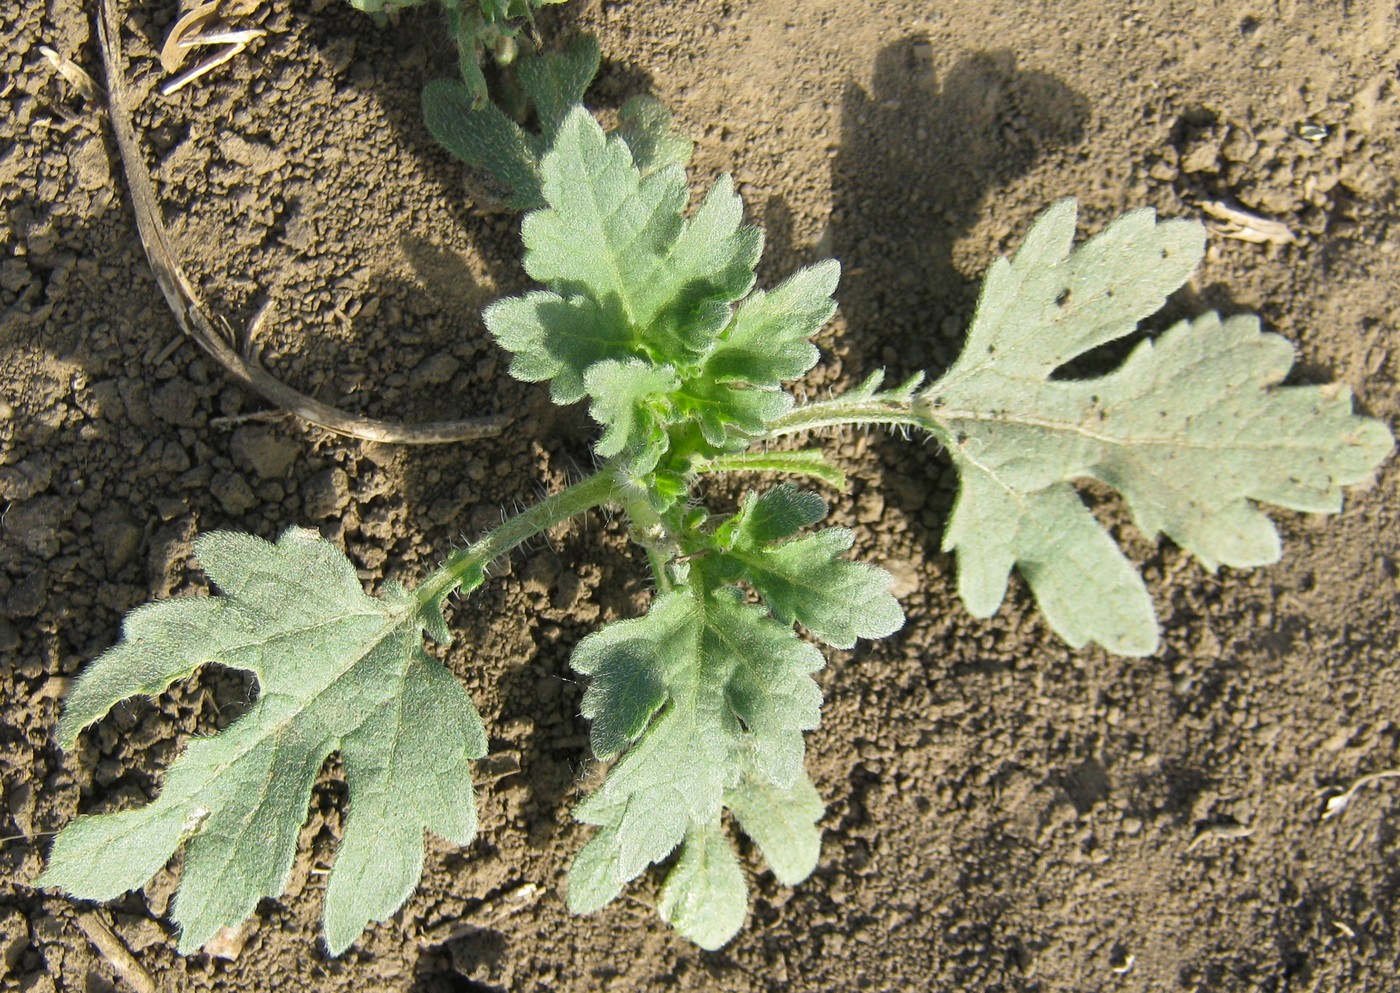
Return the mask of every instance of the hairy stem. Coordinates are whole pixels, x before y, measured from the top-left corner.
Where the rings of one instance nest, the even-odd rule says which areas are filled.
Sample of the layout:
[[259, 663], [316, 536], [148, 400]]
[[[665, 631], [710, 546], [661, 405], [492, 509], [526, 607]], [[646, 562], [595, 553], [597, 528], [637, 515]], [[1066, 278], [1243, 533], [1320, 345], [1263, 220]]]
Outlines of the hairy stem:
[[901, 390], [857, 396], [841, 396], [799, 406], [769, 423], [766, 437], [771, 438], [816, 429], [847, 426], [890, 426], [913, 427], [929, 430], [933, 427], [926, 418], [917, 413], [914, 400]]
[[452, 554], [440, 568], [430, 575], [416, 591], [419, 604], [437, 603], [496, 559], [552, 526], [617, 498], [620, 482], [616, 471], [607, 467], [598, 473], [570, 486], [506, 521], [473, 544]]
[[642, 488], [625, 486], [619, 489], [617, 500], [632, 523], [632, 536], [645, 550], [660, 593], [668, 592], [672, 585], [668, 564], [677, 552], [675, 530], [662, 514], [653, 505], [648, 491]]
[[845, 489], [845, 474], [840, 468], [828, 462], [821, 451], [813, 449], [795, 451], [753, 451], [717, 455], [696, 467], [696, 473], [760, 472], [789, 473], [808, 476], [821, 480], [838, 489]]

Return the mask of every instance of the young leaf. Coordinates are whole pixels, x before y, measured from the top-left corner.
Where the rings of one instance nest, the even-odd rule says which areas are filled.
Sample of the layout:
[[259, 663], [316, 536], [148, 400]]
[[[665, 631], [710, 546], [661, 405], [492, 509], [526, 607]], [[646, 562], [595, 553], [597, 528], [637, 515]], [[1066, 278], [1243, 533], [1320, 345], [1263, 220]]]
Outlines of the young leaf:
[[770, 543], [782, 541], [795, 535], [801, 529], [817, 524], [828, 515], [827, 503], [817, 494], [802, 490], [790, 483], [783, 483], [761, 494], [753, 493], [746, 495], [739, 511], [716, 534], [717, 540], [727, 549], [739, 546], [760, 548]]
[[170, 769], [158, 799], [142, 808], [79, 818], [59, 834], [39, 885], [58, 887], [80, 898], [106, 900], [144, 884], [183, 844], [185, 855], [175, 918], [182, 927], [180, 951], [193, 952], [221, 928], [246, 920], [260, 899], [280, 895], [289, 876], [313, 781], [328, 754], [339, 749], [346, 769], [350, 808], [338, 856], [330, 874], [324, 912], [327, 944], [334, 955], [348, 947], [370, 921], [387, 919], [408, 898], [421, 876], [424, 828], [464, 845], [476, 834], [476, 817], [468, 760], [484, 756], [487, 742], [476, 711], [456, 680], [421, 648], [423, 635], [446, 636], [440, 613], [395, 586], [379, 597], [366, 596], [346, 555], [312, 533], [291, 528], [274, 544], [246, 535], [214, 532], [196, 540], [195, 555], [224, 596], [174, 599], [142, 606], [127, 616], [123, 641], [89, 665], [70, 695], [59, 729], [60, 742], [71, 747], [79, 732], [133, 693], [154, 696], [208, 661], [254, 672], [260, 693], [251, 709], [218, 735], [193, 741]]
[[579, 35], [572, 40], [566, 50], [524, 57], [517, 62], [518, 77], [535, 110], [545, 149], [552, 144], [570, 111], [582, 103], [584, 95], [597, 73], [600, 61], [600, 50], [597, 40], [589, 35]]
[[1060, 365], [1130, 332], [1191, 274], [1202, 253], [1203, 231], [1193, 222], [1156, 220], [1151, 209], [1132, 212], [1074, 251], [1075, 205], [1065, 200], [1040, 217], [1013, 261], [999, 260], [990, 268], [966, 349], [955, 365], [918, 399], [928, 426], [945, 440], [963, 484], [943, 544], [958, 553], [960, 593], [972, 613], [989, 617], [1001, 604], [1011, 568], [1020, 568], [1052, 626], [1076, 648], [1091, 640], [1122, 654], [1143, 655], [1155, 650], [1158, 634], [1150, 599], [1137, 572], [1089, 512], [1070, 485], [1075, 478], [1093, 478], [1119, 489], [1145, 535], [1166, 534], [1210, 568], [1269, 564], [1279, 557], [1278, 533], [1254, 501], [1310, 512], [1339, 511], [1342, 486], [1364, 480], [1393, 447], [1390, 432], [1380, 422], [1352, 415], [1351, 394], [1339, 386], [1280, 387], [1294, 354], [1286, 339], [1259, 331], [1257, 317], [1205, 315], [1138, 346], [1119, 370], [1094, 380], [1052, 380]]
[[806, 373], [817, 361], [819, 352], [809, 339], [830, 319], [836, 308], [833, 297], [840, 274], [840, 264], [833, 259], [796, 272], [772, 291], [757, 290], [747, 297], [736, 313], [733, 324], [721, 337], [707, 363], [707, 373], [717, 381], [741, 381], [757, 386], [777, 387]]
[[606, 429], [595, 447], [599, 455], [608, 458], [627, 452], [634, 472], [645, 473], [653, 469], [659, 456], [666, 450], [665, 425], [670, 396], [680, 384], [679, 378], [670, 366], [655, 367], [635, 358], [624, 362], [606, 360], [593, 364], [585, 375], [585, 388], [594, 399], [589, 412]]
[[[772, 822], [813, 825], [820, 814], [808, 818], [811, 795], [802, 789], [802, 732], [817, 726], [821, 696], [810, 674], [822, 666], [821, 654], [758, 606], [744, 603], [732, 589], [708, 594], [691, 586], [662, 595], [643, 618], [613, 623], [587, 638], [575, 649], [573, 667], [593, 678], [583, 700], [583, 713], [593, 719], [594, 753], [606, 759], [626, 750], [601, 787], [576, 808], [575, 817], [599, 828], [571, 867], [568, 902], [574, 912], [589, 913], [610, 901], [628, 881], [686, 841], [686, 850], [668, 882], [662, 913], [708, 947], [718, 947], [743, 923], [743, 886], [734, 897], [733, 876], [717, 846], [729, 847], [720, 830], [721, 807], [738, 787], [740, 800], [758, 809], [768, 797], [768, 807], [753, 817], [770, 844], [783, 844], [785, 832], [771, 828]], [[787, 869], [807, 861], [806, 841], [798, 841], [802, 851], [772, 856]], [[695, 902], [703, 892], [722, 903], [722, 910], [707, 918]], [[786, 803], [799, 809], [785, 814], [772, 809]]]
[[488, 101], [478, 105], [475, 94], [464, 82], [454, 79], [441, 79], [428, 82], [422, 93], [422, 106], [425, 122], [434, 139], [453, 155], [467, 164], [488, 198], [512, 210], [530, 210], [542, 202], [538, 174], [540, 158], [546, 146], [542, 138], [525, 131], [494, 103]]
[[742, 928], [748, 909], [747, 884], [730, 842], [717, 821], [694, 827], [687, 833], [678, 862], [669, 874], [661, 891], [658, 912], [684, 936], [706, 950], [715, 950], [723, 946]]
[[809, 778], [804, 773], [788, 788], [782, 790], [761, 776], [745, 775], [738, 785], [726, 792], [725, 801], [746, 834], [755, 841], [776, 878], [785, 885], [795, 885], [808, 877], [815, 868], [820, 854], [820, 831], [816, 825], [824, 813], [824, 806]]
[[529, 210], [544, 204], [540, 178], [540, 159], [553, 142], [568, 111], [580, 103], [598, 68], [600, 55], [597, 40], [587, 35], [576, 38], [565, 52], [524, 56], [517, 65], [521, 86], [536, 109], [541, 133], [528, 133], [495, 104], [481, 99], [483, 95], [459, 80], [434, 80], [425, 86], [422, 96], [424, 117], [430, 132], [449, 152], [475, 169], [481, 179], [488, 181], [488, 192], [506, 207], [517, 210]]
[[617, 132], [627, 144], [642, 178], [669, 166], [685, 166], [693, 154], [693, 143], [673, 131], [673, 117], [663, 104], [651, 97], [639, 96], [628, 99], [618, 111], [619, 124]]
[[620, 313], [639, 342], [650, 347], [659, 357], [677, 359], [703, 351], [729, 320], [729, 303], [742, 297], [752, 285], [762, 238], [759, 229], [741, 226], [742, 206], [727, 177], [722, 177], [690, 220], [682, 214], [689, 196], [682, 169], [671, 166], [643, 178], [622, 138], [608, 138], [588, 112], [577, 107], [564, 122], [554, 147], [542, 164], [543, 189], [549, 208], [528, 215], [521, 228], [527, 248], [524, 267], [532, 277], [567, 295], [579, 294], [598, 306], [617, 300]]
[[808, 499], [786, 483], [758, 497], [747, 498], [739, 514], [715, 536], [724, 548], [716, 557], [716, 570], [729, 581], [745, 580], [755, 588], [778, 620], [786, 623], [799, 622], [821, 640], [837, 648], [850, 649], [859, 637], [873, 639], [887, 636], [900, 628], [905, 618], [897, 601], [889, 592], [891, 575], [875, 566], [837, 558], [851, 547], [854, 536], [848, 528], [830, 528], [791, 541], [782, 541], [803, 525], [825, 517], [825, 503], [818, 498]]
[[[523, 55], [516, 63], [516, 74], [525, 98], [535, 110], [539, 132], [526, 130], [497, 105], [485, 100], [484, 80], [477, 69], [471, 80], [435, 80], [426, 85], [422, 97], [424, 118], [430, 132], [441, 145], [470, 167], [474, 178], [488, 197], [511, 210], [530, 210], [545, 206], [541, 177], [541, 159], [553, 144], [565, 118], [581, 102], [599, 67], [599, 50], [595, 38], [580, 35], [564, 51]], [[649, 97], [633, 97], [620, 108], [617, 134], [625, 141], [642, 176], [689, 161], [694, 143], [674, 132], [671, 114], [659, 103]], [[474, 60], [463, 72], [475, 66]]]
[[[484, 316], [493, 336], [513, 354], [511, 373], [527, 381], [551, 380], [552, 398], [563, 404], [593, 394], [595, 415], [609, 428], [600, 455], [624, 454], [636, 473], [650, 470], [674, 441], [673, 425], [700, 431], [694, 447], [681, 447], [698, 465], [712, 456], [740, 451], [792, 407], [792, 398], [779, 387], [812, 367], [818, 352], [809, 340], [835, 309], [831, 298], [840, 268], [831, 262], [799, 272], [770, 293], [750, 292], [762, 241], [759, 229], [742, 226], [742, 204], [728, 176], [722, 176], [690, 217], [684, 212], [690, 196], [679, 164], [649, 172], [637, 163], [625, 134], [608, 136], [581, 107], [568, 115], [541, 167], [546, 208], [528, 215], [522, 226], [526, 270], [550, 289], [495, 303]], [[678, 378], [664, 398], [653, 393], [648, 449], [634, 445], [638, 391], [656, 384], [640, 382], [644, 365]], [[618, 435], [619, 414], [632, 410], [625, 440]], [[587, 382], [593, 369], [605, 365], [607, 376], [592, 376], [596, 389]], [[615, 399], [600, 392], [604, 384], [625, 394]], [[628, 387], [623, 371], [631, 369], [639, 383]]]

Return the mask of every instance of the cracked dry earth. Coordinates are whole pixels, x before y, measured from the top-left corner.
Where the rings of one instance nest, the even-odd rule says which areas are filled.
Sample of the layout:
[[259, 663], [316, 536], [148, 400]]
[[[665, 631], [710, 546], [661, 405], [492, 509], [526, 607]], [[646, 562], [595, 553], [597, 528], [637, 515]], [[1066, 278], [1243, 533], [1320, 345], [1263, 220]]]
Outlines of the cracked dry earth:
[[[568, 861], [586, 834], [568, 815], [591, 771], [569, 649], [598, 622], [642, 611], [649, 593], [619, 525], [596, 515], [552, 534], [450, 617], [458, 637], [444, 657], [484, 711], [492, 756], [480, 769], [482, 835], [467, 851], [430, 839], [424, 882], [402, 912], [333, 961], [317, 943], [318, 904], [345, 808], [335, 767], [318, 781], [288, 894], [263, 903], [235, 947], [180, 959], [166, 918], [178, 867], [97, 913], [164, 990], [502, 990], [1377, 991], [1400, 989], [1400, 782], [1373, 782], [1338, 817], [1322, 820], [1325, 791], [1400, 765], [1396, 463], [1328, 519], [1278, 512], [1286, 556], [1277, 567], [1209, 575], [1169, 544], [1146, 543], [1107, 494], [1091, 494], [1149, 580], [1165, 638], [1146, 660], [1069, 650], [1046, 628], [1019, 581], [994, 619], [971, 619], [955, 598], [953, 562], [938, 549], [956, 481], [936, 449], [880, 434], [832, 438], [853, 482], [833, 518], [856, 529], [858, 554], [893, 571], [909, 623], [895, 638], [834, 655], [820, 679], [828, 704], [808, 750], [827, 808], [821, 865], [803, 886], [783, 888], [744, 847], [755, 900], [747, 929], [721, 952], [700, 953], [656, 919], [654, 873], [597, 916], [570, 918], [560, 895]], [[85, 907], [33, 887], [52, 833], [78, 813], [146, 802], [189, 735], [225, 725], [254, 692], [244, 673], [207, 669], [157, 700], [125, 704], [64, 755], [52, 734], [71, 677], [118, 637], [121, 614], [143, 601], [207, 588], [189, 553], [196, 532], [230, 527], [272, 538], [291, 522], [313, 527], [348, 551], [367, 585], [422, 576], [453, 546], [590, 462], [587, 418], [550, 409], [545, 389], [514, 383], [479, 320], [485, 302], [525, 287], [515, 218], [474, 204], [460, 168], [434, 145], [419, 117], [420, 86], [454, 70], [436, 14], [420, 11], [385, 29], [329, 0], [245, 3], [266, 38], [175, 96], [161, 96], [157, 52], [178, 11], [174, 0], [118, 3], [138, 137], [179, 256], [212, 309], [237, 325], [269, 305], [257, 342], [267, 368], [301, 391], [356, 413], [411, 421], [505, 413], [513, 426], [490, 441], [415, 449], [350, 441], [272, 412], [181, 335], [146, 264], [106, 116], [56, 72], [41, 44], [101, 79], [92, 3], [34, 0], [0, 10], [0, 756], [0, 991], [130, 989], [80, 927]], [[842, 260], [841, 312], [820, 338], [827, 360], [802, 386], [809, 394], [851, 384], [882, 365], [896, 378], [952, 362], [989, 260], [1013, 249], [1044, 205], [1074, 195], [1089, 231], [1139, 204], [1189, 218], [1220, 202], [1277, 225], [1261, 243], [1219, 222], [1203, 267], [1153, 327], [1197, 310], [1254, 311], [1299, 349], [1294, 381], [1347, 383], [1364, 413], [1397, 423], [1400, 367], [1400, 12], [1385, 0], [902, 0], [860, 5], [827, 0], [574, 1], [541, 20], [548, 37], [593, 31], [605, 55], [595, 106], [652, 91], [697, 141], [696, 182], [730, 172], [768, 238], [761, 283], [828, 254]]]

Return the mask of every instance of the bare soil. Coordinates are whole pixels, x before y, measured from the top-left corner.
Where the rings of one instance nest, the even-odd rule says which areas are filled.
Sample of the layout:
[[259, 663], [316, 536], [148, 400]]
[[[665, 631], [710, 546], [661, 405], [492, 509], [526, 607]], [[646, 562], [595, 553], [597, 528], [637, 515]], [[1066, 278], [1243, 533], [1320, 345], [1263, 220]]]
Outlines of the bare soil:
[[[995, 619], [972, 620], [955, 598], [954, 563], [938, 549], [956, 481], [934, 447], [889, 436], [832, 438], [854, 480], [833, 518], [857, 529], [857, 553], [894, 571], [909, 623], [896, 637], [830, 659], [823, 727], [809, 738], [811, 770], [828, 804], [821, 866], [803, 886], [781, 887], [745, 846], [755, 896], [748, 928], [722, 952], [698, 952], [656, 918], [654, 874], [595, 917], [571, 918], [560, 896], [567, 864], [587, 834], [569, 818], [589, 762], [569, 648], [597, 623], [645, 608], [645, 574], [617, 524], [596, 516], [558, 532], [455, 612], [457, 640], [444, 656], [480, 705], [492, 736], [478, 842], [463, 851], [432, 838], [424, 882], [404, 910], [335, 961], [317, 943], [318, 906], [345, 799], [333, 768], [317, 784], [290, 893], [262, 903], [237, 958], [177, 957], [166, 920], [177, 869], [99, 912], [167, 990], [508, 990], [1387, 991], [1400, 979], [1400, 781], [1376, 782], [1326, 822], [1321, 791], [1400, 764], [1395, 463], [1332, 519], [1276, 512], [1287, 550], [1280, 566], [1210, 575], [1172, 546], [1143, 541], [1110, 497], [1098, 507], [1145, 570], [1166, 635], [1156, 656], [1138, 661], [1067, 649], [1046, 627], [1019, 582]], [[418, 112], [421, 84], [454, 71], [437, 14], [422, 11], [384, 29], [331, 0], [251, 4], [268, 38], [176, 96], [161, 97], [156, 53], [177, 13], [174, 0], [121, 4], [136, 126], [180, 255], [210, 303], [236, 326], [271, 302], [258, 343], [265, 364], [296, 388], [360, 413], [413, 421], [506, 412], [514, 427], [487, 443], [409, 449], [353, 442], [275, 415], [181, 335], [148, 270], [104, 112], [80, 99], [37, 49], [45, 44], [101, 79], [91, 3], [49, 0], [0, 9], [0, 691], [0, 991], [105, 990], [127, 985], [77, 927], [72, 902], [33, 887], [52, 833], [79, 812], [146, 802], [189, 734], [224, 725], [253, 690], [243, 673], [209, 670], [158, 700], [126, 703], [65, 755], [52, 734], [70, 677], [118, 637], [122, 612], [151, 598], [205, 590], [190, 544], [197, 531], [234, 527], [270, 538], [297, 522], [345, 546], [368, 585], [422, 576], [453, 546], [590, 462], [587, 417], [550, 409], [545, 389], [514, 383], [478, 316], [487, 300], [523, 288], [517, 218], [474, 205], [460, 167], [432, 143]], [[882, 365], [895, 377], [945, 367], [958, 351], [982, 270], [1054, 199], [1076, 196], [1087, 231], [1140, 204], [1189, 218], [1217, 199], [1288, 225], [1294, 244], [1254, 244], [1214, 233], [1205, 265], [1157, 324], [1201, 309], [1252, 310], [1299, 348], [1294, 381], [1349, 384], [1362, 411], [1397, 423], [1400, 379], [1400, 14], [1389, 0], [986, 0], [574, 2], [540, 22], [548, 38], [594, 31], [605, 56], [595, 106], [652, 91], [697, 141], [696, 183], [729, 171], [768, 238], [763, 281], [830, 253], [844, 264], [840, 314], [820, 338], [828, 358], [803, 389], [847, 386]]]

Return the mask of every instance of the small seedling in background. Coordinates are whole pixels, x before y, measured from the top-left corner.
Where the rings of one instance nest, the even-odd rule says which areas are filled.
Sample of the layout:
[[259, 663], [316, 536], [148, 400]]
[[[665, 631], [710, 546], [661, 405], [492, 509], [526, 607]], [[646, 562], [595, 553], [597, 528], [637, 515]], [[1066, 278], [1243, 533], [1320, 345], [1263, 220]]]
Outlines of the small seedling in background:
[[[488, 101], [487, 81], [480, 65], [488, 55], [502, 65], [510, 65], [519, 54], [521, 35], [533, 27], [535, 12], [543, 7], [561, 3], [566, 0], [436, 0], [445, 11], [450, 36], [456, 44], [462, 81], [468, 92], [473, 107], [479, 108]], [[348, 0], [358, 10], [381, 17], [426, 4], [431, 0]]]

